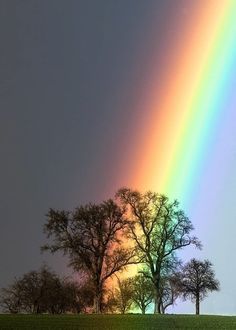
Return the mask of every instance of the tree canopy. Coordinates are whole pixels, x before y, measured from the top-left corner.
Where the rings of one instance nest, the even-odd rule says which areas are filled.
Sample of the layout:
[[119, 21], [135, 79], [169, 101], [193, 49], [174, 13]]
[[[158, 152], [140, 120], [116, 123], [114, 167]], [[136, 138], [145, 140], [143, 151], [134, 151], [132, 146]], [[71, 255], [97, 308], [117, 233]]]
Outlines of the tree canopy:
[[190, 220], [179, 207], [179, 203], [175, 199], [172, 203], [166, 196], [149, 191], [142, 194], [141, 192], [127, 188], [123, 188], [118, 191], [116, 195], [123, 206], [128, 207], [129, 223], [129, 236], [134, 241], [137, 255], [142, 263], [146, 265], [148, 272], [143, 272], [152, 280], [155, 290], [155, 311], [160, 314], [162, 305], [161, 296], [161, 285], [162, 277], [172, 272], [175, 268], [178, 261], [176, 254], [177, 251], [189, 245], [194, 245], [199, 248], [201, 245], [197, 237], [190, 235], [194, 228]]
[[122, 236], [121, 232], [125, 229], [128, 223], [125, 214], [125, 209], [117, 205], [112, 199], [99, 204], [88, 204], [84, 206], [80, 206], [72, 212], [66, 211], [59, 211], [50, 209], [47, 215], [47, 222], [43, 228], [48, 237], [52, 239], [52, 243], [44, 246], [43, 250], [50, 250], [51, 252], [62, 251], [69, 256], [70, 264], [77, 270], [82, 270], [87, 273], [95, 290], [94, 303], [94, 311], [98, 313], [101, 312], [103, 293], [106, 280], [129, 264], [134, 262], [134, 251], [121, 245]]
[[[201, 300], [211, 291], [219, 290], [219, 283], [215, 278], [213, 268], [209, 260], [202, 261], [193, 259], [184, 266], [177, 253], [182, 249], [191, 245], [197, 248], [201, 248], [201, 244], [197, 237], [193, 235], [193, 225], [176, 200], [171, 201], [168, 197], [151, 191], [142, 192], [123, 187], [116, 194], [115, 199], [109, 199], [99, 204], [91, 203], [79, 206], [71, 211], [65, 210], [49, 209], [44, 227], [48, 242], [41, 249], [52, 253], [61, 252], [69, 258], [69, 264], [79, 276], [78, 283], [61, 278], [44, 265], [39, 271], [32, 271], [15, 280], [13, 284], [1, 290], [0, 305], [7, 311], [13, 313], [23, 312], [38, 313], [91, 312], [99, 313], [104, 312], [126, 313], [133, 308], [139, 308], [144, 315], [150, 304], [154, 303], [154, 313], [164, 313], [169, 306], [174, 304], [177, 298], [181, 296], [185, 299], [189, 298], [196, 302], [196, 313], [199, 314]], [[138, 264], [137, 275], [133, 277], [129, 277], [130, 265]]]
[[[8, 312], [15, 313], [24, 312], [37, 314], [47, 312], [47, 313], [56, 314], [64, 313], [68, 311], [80, 312], [85, 306], [91, 304], [91, 297], [93, 297], [92, 291], [85, 286], [80, 286], [73, 281], [69, 281], [58, 276], [47, 267], [43, 266], [39, 271], [32, 271], [25, 273], [22, 277], [15, 279], [13, 283], [8, 288], [2, 289], [0, 303], [4, 310]], [[81, 300], [81, 296], [84, 296], [83, 301]], [[85, 297], [85, 291], [86, 293], [86, 300]]]
[[179, 280], [179, 289], [182, 294], [184, 299], [190, 298], [191, 300], [195, 302], [196, 310], [196, 314], [200, 314], [200, 301], [204, 299], [207, 295], [210, 292], [219, 290], [219, 280], [215, 279], [215, 275], [212, 263], [208, 260], [201, 261], [193, 258], [187, 263], [183, 266], [181, 270], [178, 274]]

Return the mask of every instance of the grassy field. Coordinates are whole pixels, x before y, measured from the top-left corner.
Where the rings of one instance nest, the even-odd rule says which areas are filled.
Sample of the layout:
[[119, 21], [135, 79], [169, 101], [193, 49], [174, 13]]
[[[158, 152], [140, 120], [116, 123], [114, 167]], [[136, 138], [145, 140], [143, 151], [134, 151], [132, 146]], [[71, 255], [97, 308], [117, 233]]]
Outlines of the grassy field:
[[181, 315], [124, 315], [84, 315], [74, 316], [70, 315], [56, 316], [41, 315], [37, 316], [33, 315], [0, 315], [0, 330], [6, 330], [12, 329], [17, 330], [25, 330], [29, 329], [36, 330], [53, 330], [55, 329], [60, 330], [64, 329], [69, 330], [81, 329], [90, 330], [94, 329], [97, 330], [126, 330], [124, 329], [133, 330], [152, 330], [181, 329], [236, 329], [236, 317], [224, 316], [203, 316]]

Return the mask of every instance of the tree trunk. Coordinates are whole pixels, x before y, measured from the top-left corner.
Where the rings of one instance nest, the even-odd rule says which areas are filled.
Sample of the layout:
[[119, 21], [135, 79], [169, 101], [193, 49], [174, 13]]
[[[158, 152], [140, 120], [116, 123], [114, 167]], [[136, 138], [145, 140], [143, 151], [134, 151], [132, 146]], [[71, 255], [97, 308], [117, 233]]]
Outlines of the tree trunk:
[[159, 290], [156, 289], [155, 292], [155, 302], [154, 313], [157, 314], [161, 314], [161, 301], [160, 297]]
[[144, 306], [142, 306], [141, 310], [143, 315], [144, 315], [146, 311], [146, 307]]
[[38, 304], [37, 307], [36, 314], [39, 314], [40, 312], [40, 306]]
[[158, 313], [161, 314], [163, 313], [163, 307], [162, 298], [161, 294], [159, 294], [160, 298], [159, 297], [158, 308]]
[[155, 292], [155, 302], [154, 313], [157, 314], [161, 314], [161, 299], [160, 280], [159, 276], [157, 276], [154, 282]]
[[200, 311], [200, 302], [199, 295], [197, 295], [196, 298], [196, 315], [199, 315]]
[[94, 298], [94, 305], [93, 309], [94, 313], [99, 314], [101, 313], [101, 302], [102, 296], [100, 292], [96, 294]]
[[161, 307], [159, 302], [157, 300], [157, 303], [155, 303], [155, 308], [154, 313], [157, 314], [161, 314]]
[[161, 302], [161, 313], [164, 314], [165, 314], [165, 308], [163, 304], [163, 302]]

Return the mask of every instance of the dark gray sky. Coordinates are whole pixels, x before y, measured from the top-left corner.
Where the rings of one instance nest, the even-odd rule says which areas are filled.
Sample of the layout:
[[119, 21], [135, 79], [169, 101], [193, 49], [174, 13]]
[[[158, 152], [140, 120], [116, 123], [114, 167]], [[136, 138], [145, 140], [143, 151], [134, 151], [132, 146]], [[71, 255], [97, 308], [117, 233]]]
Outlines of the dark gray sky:
[[0, 173], [1, 191], [0, 199], [1, 217], [0, 247], [1, 255], [0, 286], [11, 280], [14, 276], [38, 266], [44, 257], [40, 256], [39, 247], [43, 242], [42, 226], [45, 220], [44, 216], [49, 207], [70, 208], [87, 200], [99, 200], [114, 192], [119, 185], [118, 178], [127, 152], [126, 148], [120, 148], [121, 141], [132, 139], [130, 123], [134, 118], [130, 104], [135, 100], [139, 87], [138, 83], [146, 69], [142, 63], [147, 62], [150, 50], [149, 31], [154, 18], [160, 21], [159, 44], [163, 36], [161, 30], [170, 11], [169, 5], [171, 1], [164, 2], [136, 0], [110, 1], [106, 0], [66, 0], [37, 1], [33, 0], [0, 0], [0, 135], [1, 169]]
[[[186, 1], [157, 0], [0, 0], [0, 152], [1, 156], [0, 171], [0, 209], [1, 213], [0, 242], [0, 287], [4, 286], [12, 281], [14, 277], [37, 268], [46, 260], [58, 272], [66, 272], [65, 262], [60, 256], [40, 255], [40, 247], [45, 241], [42, 229], [45, 219], [45, 215], [49, 207], [70, 209], [77, 205], [88, 201], [101, 200], [113, 194], [119, 186], [125, 184], [124, 168], [129, 174], [134, 164], [126, 161], [135, 145], [136, 137], [140, 134], [133, 122], [145, 119], [145, 111], [138, 107], [134, 112], [134, 105], [138, 96], [142, 95], [141, 80], [148, 82], [148, 74], [152, 69], [149, 65], [150, 57], [154, 52], [161, 71], [167, 48], [174, 30], [172, 20]], [[154, 25], [156, 30], [156, 39], [152, 38]]]

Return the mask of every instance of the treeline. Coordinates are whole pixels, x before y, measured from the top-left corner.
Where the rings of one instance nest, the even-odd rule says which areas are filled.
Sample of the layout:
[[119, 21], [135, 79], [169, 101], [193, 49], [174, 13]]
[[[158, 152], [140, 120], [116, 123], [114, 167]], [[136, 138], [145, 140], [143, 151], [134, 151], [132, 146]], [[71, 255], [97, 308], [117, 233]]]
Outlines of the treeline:
[[60, 277], [50, 270], [47, 266], [43, 266], [39, 271], [31, 271], [25, 274], [20, 278], [15, 279], [11, 285], [1, 290], [1, 295], [0, 304], [4, 311], [12, 313], [32, 313], [37, 314], [41, 313], [60, 314], [68, 312], [78, 313], [85, 312], [88, 306], [92, 305], [93, 299], [93, 292], [88, 283], [84, 282], [80, 283]]
[[[201, 243], [192, 233], [194, 228], [190, 220], [180, 208], [177, 201], [171, 201], [165, 196], [149, 191], [144, 193], [126, 188], [121, 188], [117, 193], [114, 199], [110, 199], [100, 204], [88, 204], [80, 206], [72, 211], [50, 209], [47, 215], [44, 231], [50, 242], [41, 248], [53, 253], [60, 251], [69, 257], [70, 265], [79, 274], [83, 274], [86, 280], [80, 284], [63, 280], [45, 268], [34, 274], [41, 278], [44, 272], [48, 273], [48, 277], [57, 280], [59, 289], [50, 291], [43, 288], [47, 280], [39, 280], [42, 286], [39, 292], [48, 292], [40, 296], [41, 305], [25, 304], [23, 297], [23, 289], [19, 289], [19, 293], [21, 304], [19, 311], [36, 312], [42, 312], [57, 313], [91, 311], [95, 313], [110, 312], [124, 313], [138, 307], [142, 313], [146, 312], [148, 306], [153, 303], [155, 313], [165, 313], [166, 309], [176, 301], [177, 297], [189, 298], [195, 302], [197, 315], [199, 313], [201, 300], [211, 291], [219, 289], [219, 283], [215, 278], [211, 263], [207, 260], [203, 261], [193, 259], [184, 265], [177, 255], [180, 250], [191, 245], [201, 249]], [[130, 265], [137, 265], [138, 275], [134, 277], [129, 276]], [[2, 297], [6, 299], [3, 306], [7, 307], [6, 300], [11, 296], [9, 289], [4, 289]], [[54, 301], [63, 301], [64, 305], [53, 307]], [[32, 272], [25, 275], [13, 284], [12, 288], [25, 277], [30, 276]], [[54, 296], [56, 292], [60, 295], [56, 300]]]

